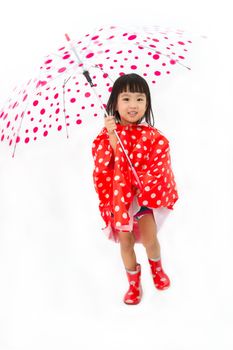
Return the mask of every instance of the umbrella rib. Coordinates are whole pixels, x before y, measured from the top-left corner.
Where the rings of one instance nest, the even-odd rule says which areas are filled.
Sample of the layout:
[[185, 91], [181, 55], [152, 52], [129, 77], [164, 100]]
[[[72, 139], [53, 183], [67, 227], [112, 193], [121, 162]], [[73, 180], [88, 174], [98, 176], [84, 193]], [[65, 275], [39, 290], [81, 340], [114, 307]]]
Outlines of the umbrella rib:
[[[12, 152], [12, 157], [14, 158], [16, 150], [17, 145], [17, 141], [22, 125], [25, 114], [28, 108], [28, 106], [31, 100], [32, 100], [34, 89], [35, 91], [35, 87], [31, 89], [30, 96], [28, 97], [28, 101], [22, 113], [21, 114], [21, 118], [20, 123], [18, 127], [15, 139], [13, 153]], [[36, 80], [32, 81], [35, 82], [35, 81]]]
[[18, 128], [17, 133], [15, 139], [14, 148], [12, 156], [14, 158], [16, 150], [17, 142], [18, 137], [20, 132], [24, 117], [28, 107], [30, 99], [29, 100], [24, 110], [21, 115], [21, 119], [20, 124]]
[[[139, 41], [137, 45], [136, 43], [133, 43], [133, 45], [137, 46], [138, 44], [143, 47], [144, 48], [145, 48], [149, 49], [166, 57], [170, 59], [173, 58], [169, 56], [171, 55], [166, 54], [162, 53], [164, 52], [158, 51], [152, 48], [140, 43]], [[177, 59], [176, 58], [176, 62], [182, 66], [190, 70], [191, 70], [191, 68], [187, 66], [182, 63]], [[91, 40], [90, 40], [88, 45], [85, 47], [89, 48], [90, 47], [92, 43], [91, 44]], [[123, 46], [124, 44], [126, 45], [128, 44], [124, 43], [123, 42]], [[122, 29], [124, 28], [122, 27], [121, 27]]]
[[[147, 46], [143, 44], [140, 43], [138, 44], [144, 48], [150, 49], [150, 50], [154, 51], [154, 52], [164, 56], [170, 59], [171, 59], [173, 58], [169, 55], [167, 54], [165, 54], [163, 52], [156, 50], [153, 48]], [[177, 59], [176, 58], [176, 62], [182, 66], [190, 70], [191, 70], [191, 68], [187, 66], [182, 63]], [[139, 45], [135, 43], [134, 43], [135, 46]]]
[[65, 95], [65, 87], [68, 81], [70, 80], [71, 76], [69, 78], [64, 80], [64, 83], [62, 87], [63, 89], [63, 113], [65, 125], [67, 138], [69, 138], [68, 127], [67, 127], [65, 111], [66, 111]]
[[93, 65], [92, 68], [96, 68], [100, 70], [105, 74], [107, 74], [109, 79], [110, 79], [113, 84], [114, 82], [114, 80], [110, 77], [109, 73], [107, 73], [102, 69], [104, 68], [102, 68], [97, 64], [95, 65]]

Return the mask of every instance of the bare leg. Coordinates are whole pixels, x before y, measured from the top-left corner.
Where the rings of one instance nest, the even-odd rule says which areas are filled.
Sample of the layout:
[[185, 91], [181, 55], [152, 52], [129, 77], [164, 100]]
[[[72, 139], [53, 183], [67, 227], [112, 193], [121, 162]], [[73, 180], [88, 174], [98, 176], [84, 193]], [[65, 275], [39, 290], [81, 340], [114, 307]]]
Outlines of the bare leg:
[[157, 230], [156, 223], [152, 214], [146, 214], [140, 218], [138, 222], [139, 227], [141, 235], [141, 240], [146, 250], [148, 258], [153, 259], [160, 257], [161, 252], [160, 249], [160, 245], [157, 236]]
[[124, 265], [127, 270], [131, 270], [135, 271], [136, 269], [136, 263], [137, 265], [135, 252], [134, 250], [135, 238], [132, 232], [119, 232], [119, 238], [121, 251], [121, 255]]

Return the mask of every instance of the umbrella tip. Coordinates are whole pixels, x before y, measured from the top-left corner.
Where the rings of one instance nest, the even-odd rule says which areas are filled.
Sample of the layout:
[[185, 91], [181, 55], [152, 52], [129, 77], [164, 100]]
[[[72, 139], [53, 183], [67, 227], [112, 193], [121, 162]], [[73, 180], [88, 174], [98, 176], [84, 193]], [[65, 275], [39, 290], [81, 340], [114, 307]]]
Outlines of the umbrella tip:
[[68, 42], [69, 40], [70, 42], [70, 38], [68, 34], [66, 33], [65, 32], [65, 36]]

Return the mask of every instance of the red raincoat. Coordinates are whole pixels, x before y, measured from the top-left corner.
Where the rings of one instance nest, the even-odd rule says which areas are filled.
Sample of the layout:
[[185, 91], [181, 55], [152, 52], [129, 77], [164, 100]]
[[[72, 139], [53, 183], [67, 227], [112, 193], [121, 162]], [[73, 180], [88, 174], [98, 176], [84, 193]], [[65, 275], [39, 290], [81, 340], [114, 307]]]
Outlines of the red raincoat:
[[140, 234], [137, 223], [134, 216], [141, 206], [152, 208], [155, 215], [157, 209], [161, 208], [172, 209], [178, 198], [174, 176], [171, 168], [171, 164], [169, 148], [169, 143], [165, 136], [155, 128], [145, 123], [124, 126], [117, 123], [117, 132], [131, 161], [134, 166], [144, 189], [136, 197], [136, 189], [138, 186], [127, 160], [118, 141], [117, 142], [115, 155], [109, 141], [109, 136], [105, 127], [93, 141], [92, 150], [95, 166], [93, 173], [94, 185], [99, 198], [99, 209], [102, 217], [106, 225], [104, 229], [109, 239], [119, 243], [118, 231], [134, 231], [136, 242], [140, 243]]

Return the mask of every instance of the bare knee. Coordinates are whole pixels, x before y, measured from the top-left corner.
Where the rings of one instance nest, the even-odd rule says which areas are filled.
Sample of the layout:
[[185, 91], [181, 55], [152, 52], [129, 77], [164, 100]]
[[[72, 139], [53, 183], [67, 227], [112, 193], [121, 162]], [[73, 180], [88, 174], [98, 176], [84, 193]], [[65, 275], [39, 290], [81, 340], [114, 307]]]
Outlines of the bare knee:
[[120, 233], [119, 234], [119, 239], [120, 245], [122, 250], [127, 251], [132, 250], [134, 246], [135, 240], [132, 233], [130, 232], [122, 232]]

